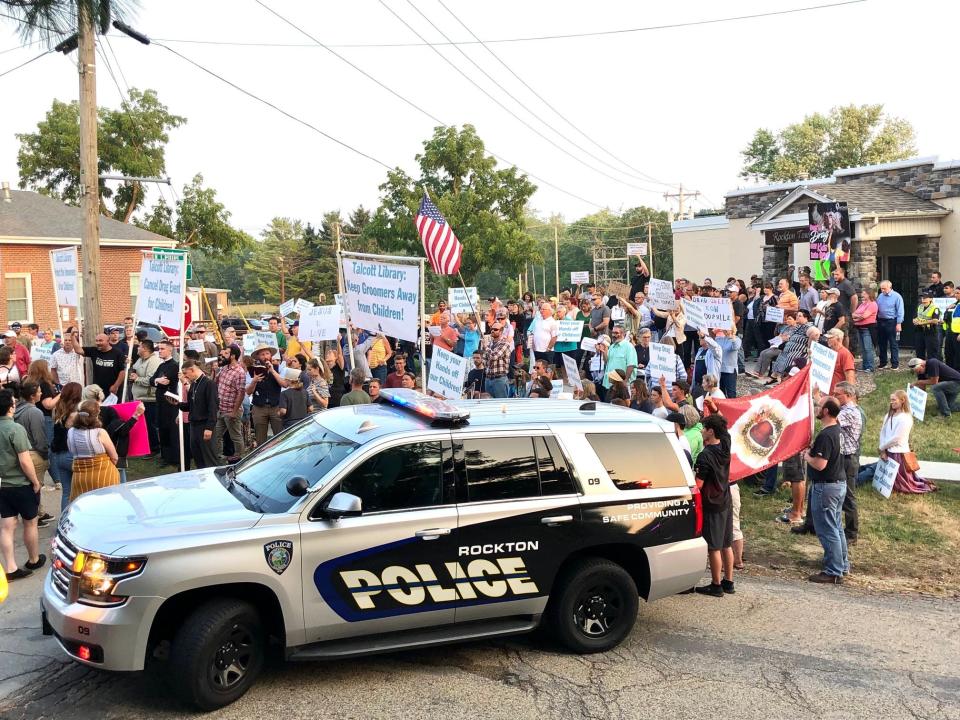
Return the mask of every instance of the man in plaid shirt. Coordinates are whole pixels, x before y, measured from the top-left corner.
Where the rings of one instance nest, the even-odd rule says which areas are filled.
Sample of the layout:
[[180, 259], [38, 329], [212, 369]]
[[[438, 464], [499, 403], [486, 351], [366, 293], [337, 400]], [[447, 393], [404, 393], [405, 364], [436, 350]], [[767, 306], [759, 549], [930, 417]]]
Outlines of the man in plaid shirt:
[[243, 456], [246, 451], [242, 429], [242, 405], [245, 394], [246, 372], [240, 361], [240, 349], [234, 344], [223, 349], [219, 354], [218, 363], [220, 367], [216, 379], [219, 401], [218, 415], [213, 438], [213, 447], [218, 458], [223, 458], [223, 432], [228, 432], [234, 447], [234, 456]]
[[512, 342], [503, 336], [503, 325], [498, 323], [491, 326], [491, 333], [492, 341], [484, 352], [483, 356], [486, 373], [485, 390], [492, 398], [508, 398], [508, 384], [507, 375], [510, 364], [510, 357], [513, 347]]
[[847, 481], [847, 489], [842, 508], [845, 518], [845, 532], [848, 545], [856, 544], [859, 530], [858, 511], [855, 495], [857, 474], [859, 474], [861, 441], [865, 417], [862, 409], [858, 404], [858, 391], [854, 384], [847, 382], [841, 382], [836, 385], [835, 396], [841, 405], [838, 421], [841, 429], [841, 453]]

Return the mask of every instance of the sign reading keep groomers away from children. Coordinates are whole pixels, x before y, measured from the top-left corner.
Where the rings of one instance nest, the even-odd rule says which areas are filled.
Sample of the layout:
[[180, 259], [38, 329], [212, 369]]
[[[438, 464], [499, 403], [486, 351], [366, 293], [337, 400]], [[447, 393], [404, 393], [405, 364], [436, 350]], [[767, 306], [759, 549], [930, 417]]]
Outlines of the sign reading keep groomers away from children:
[[458, 399], [462, 396], [464, 384], [466, 380], [468, 360], [435, 346], [432, 353], [427, 389], [437, 393], [448, 399]]
[[358, 328], [413, 342], [418, 341], [420, 269], [419, 265], [391, 263], [367, 258], [344, 257], [342, 266], [345, 285], [345, 297], [350, 322]]

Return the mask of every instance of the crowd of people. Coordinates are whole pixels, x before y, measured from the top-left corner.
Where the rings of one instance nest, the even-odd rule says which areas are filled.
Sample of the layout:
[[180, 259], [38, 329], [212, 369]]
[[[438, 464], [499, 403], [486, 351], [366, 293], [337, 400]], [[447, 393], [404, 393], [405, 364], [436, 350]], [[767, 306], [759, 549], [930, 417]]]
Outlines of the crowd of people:
[[[839, 266], [828, 284], [814, 283], [807, 267], [774, 281], [729, 279], [721, 286], [675, 279], [673, 309], [656, 308], [648, 299], [650, 274], [640, 259], [630, 285], [609, 293], [599, 286], [570, 287], [551, 299], [527, 293], [515, 300], [490, 299], [482, 312], [453, 313], [442, 300], [422, 325], [428, 348], [357, 328], [325, 342], [301, 341], [298, 322], [272, 316], [267, 323], [275, 341], [245, 351], [235, 328], [189, 327], [183, 353], [167, 338], [155, 343], [129, 319], [98, 334], [92, 346], [84, 346], [74, 326], [61, 333], [12, 323], [0, 348], [0, 557], [9, 579], [24, 577], [44, 564], [36, 530], [54, 519], [53, 507], [44, 508], [40, 488], [47, 476], [61, 493], [60, 509], [84, 492], [125, 481], [131, 429], [143, 415], [151, 459], [160, 467], [207, 467], [236, 462], [253, 448], [312, 413], [342, 406], [380, 402], [382, 388], [422, 389], [420, 371], [437, 347], [471, 360], [463, 394], [464, 398], [553, 397], [569, 392], [573, 397], [628, 407], [670, 421], [704, 491], [704, 534], [710, 550], [711, 583], [698, 590], [717, 597], [734, 591], [733, 570], [744, 567], [739, 482], [729, 480], [730, 436], [716, 402], [780, 382], [808, 364], [813, 343], [827, 344], [838, 356], [830, 391], [816, 398], [816, 413], [824, 427], [809, 450], [760, 474], [758, 496], [776, 493], [779, 480], [791, 486], [791, 502], [777, 518], [797, 533], [816, 532], [825, 550], [824, 570], [810, 580], [839, 583], [849, 570], [848, 547], [858, 541], [857, 485], [871, 480], [876, 466], [859, 467], [865, 421], [858, 399], [856, 355], [863, 373], [899, 367], [899, 336], [904, 320], [904, 301], [887, 280], [858, 292]], [[917, 357], [909, 361], [920, 387], [930, 388], [943, 417], [959, 410], [960, 316], [953, 320], [954, 305], [933, 299], [954, 297], [955, 287], [935, 274], [917, 306]], [[890, 458], [900, 464], [894, 491], [920, 493], [936, 487], [920, 477], [908, 442], [913, 419], [905, 392], [892, 393], [877, 448], [882, 460]], [[730, 299], [733, 320], [729, 328], [701, 329], [688, 324], [684, 304], [696, 295]], [[675, 355], [674, 380], [652, 374], [652, 343], [669, 344]], [[21, 567], [14, 556], [14, 532], [20, 520], [28, 558]], [[582, 322], [579, 338], [559, 337], [563, 319]], [[129, 399], [133, 412], [119, 413], [113, 406]], [[766, 321], [771, 307], [782, 311], [782, 320]]]

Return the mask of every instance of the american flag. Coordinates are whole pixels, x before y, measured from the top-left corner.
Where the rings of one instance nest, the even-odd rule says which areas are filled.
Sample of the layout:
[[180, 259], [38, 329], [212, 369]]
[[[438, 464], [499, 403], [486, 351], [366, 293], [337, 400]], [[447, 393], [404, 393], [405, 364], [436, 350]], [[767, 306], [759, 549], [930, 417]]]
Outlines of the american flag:
[[435, 273], [439, 274], [452, 275], [459, 272], [462, 250], [462, 245], [436, 206], [425, 193], [422, 200], [416, 219], [417, 230], [422, 240], [426, 254]]

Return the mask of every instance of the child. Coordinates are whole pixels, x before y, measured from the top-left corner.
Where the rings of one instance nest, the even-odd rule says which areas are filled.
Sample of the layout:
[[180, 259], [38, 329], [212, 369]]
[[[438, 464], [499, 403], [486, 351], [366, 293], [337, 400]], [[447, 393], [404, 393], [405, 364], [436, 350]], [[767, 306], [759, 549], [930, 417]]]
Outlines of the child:
[[[290, 385], [281, 392], [278, 409], [278, 413], [282, 419], [284, 429], [289, 428], [307, 416], [307, 396], [300, 378], [300, 370], [287, 370], [287, 377]], [[292, 379], [295, 374], [297, 379]]]

